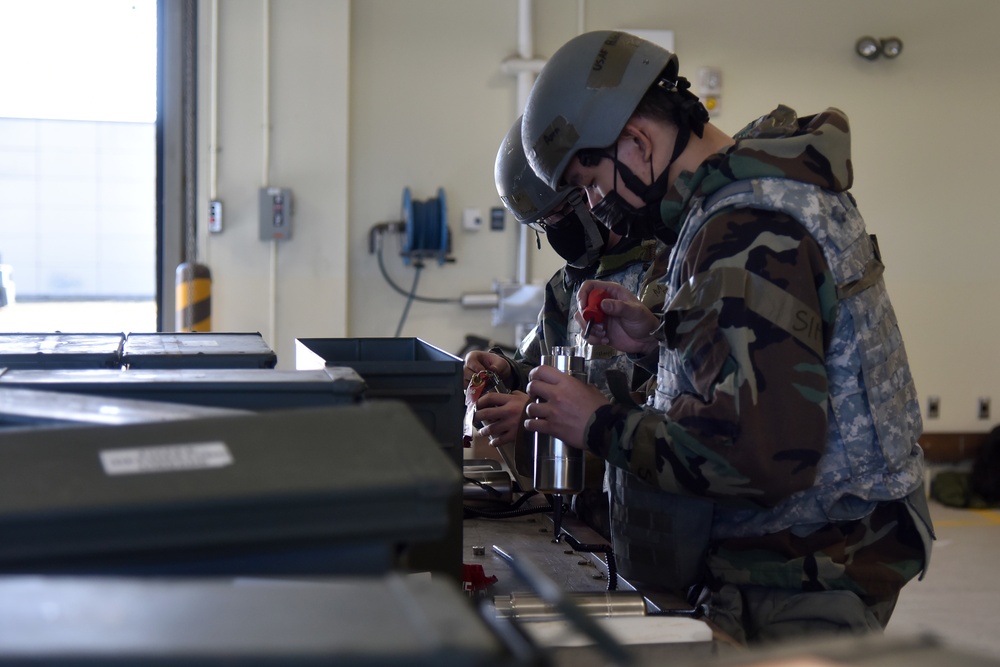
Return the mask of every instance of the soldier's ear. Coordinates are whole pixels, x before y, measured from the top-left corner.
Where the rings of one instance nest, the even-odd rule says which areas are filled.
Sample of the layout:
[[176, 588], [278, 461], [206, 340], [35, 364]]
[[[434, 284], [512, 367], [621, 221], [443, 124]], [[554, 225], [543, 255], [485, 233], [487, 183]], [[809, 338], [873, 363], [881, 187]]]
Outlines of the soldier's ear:
[[628, 121], [623, 129], [620, 137], [620, 141], [624, 141], [637, 151], [642, 162], [648, 162], [651, 158], [653, 151], [653, 145], [652, 136], [647, 122], [640, 118], [634, 117]]

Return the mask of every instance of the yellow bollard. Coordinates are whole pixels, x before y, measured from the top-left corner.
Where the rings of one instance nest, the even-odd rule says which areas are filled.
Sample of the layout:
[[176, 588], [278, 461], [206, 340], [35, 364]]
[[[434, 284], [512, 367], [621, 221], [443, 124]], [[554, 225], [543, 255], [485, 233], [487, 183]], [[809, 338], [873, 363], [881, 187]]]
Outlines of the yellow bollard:
[[207, 266], [201, 264], [184, 262], [177, 267], [175, 299], [176, 304], [175, 321], [175, 327], [177, 332], [211, 331], [211, 273]]

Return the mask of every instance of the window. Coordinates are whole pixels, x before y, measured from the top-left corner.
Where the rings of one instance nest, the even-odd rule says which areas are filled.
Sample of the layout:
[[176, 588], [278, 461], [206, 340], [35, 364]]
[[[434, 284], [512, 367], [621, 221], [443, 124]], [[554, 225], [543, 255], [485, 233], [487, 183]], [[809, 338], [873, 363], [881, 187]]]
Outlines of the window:
[[157, 6], [155, 0], [0, 0], [0, 88], [4, 93], [0, 98], [0, 261], [8, 305], [0, 309], [0, 330], [124, 331], [156, 329], [156, 126]]

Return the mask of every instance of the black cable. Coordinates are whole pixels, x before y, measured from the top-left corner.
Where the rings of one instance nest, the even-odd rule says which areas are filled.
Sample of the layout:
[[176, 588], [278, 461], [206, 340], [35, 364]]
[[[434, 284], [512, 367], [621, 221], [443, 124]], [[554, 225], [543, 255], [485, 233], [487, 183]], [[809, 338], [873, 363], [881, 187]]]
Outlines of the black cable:
[[395, 333], [395, 337], [399, 337], [409, 313], [410, 308], [413, 302], [423, 265], [422, 263], [418, 262], [414, 265], [415, 270], [414, 279], [398, 325]]
[[552, 507], [548, 506], [535, 506], [518, 509], [510, 509], [497, 511], [483, 510], [473, 508], [466, 506], [464, 509], [464, 518], [471, 518], [477, 517], [484, 518], [494, 518], [498, 519], [519, 517], [534, 514], [552, 512]]
[[477, 509], [466, 506], [464, 518], [473, 518], [477, 517], [486, 518], [511, 518], [533, 514], [542, 513], [547, 513], [553, 511], [551, 500], [549, 505], [541, 505], [524, 508], [522, 508], [526, 501], [537, 494], [537, 491], [533, 490], [532, 491], [522, 494], [518, 500], [509, 506], [501, 510], [485, 510]]
[[378, 243], [377, 254], [378, 264], [382, 275], [391, 288], [399, 294], [415, 301], [419, 301], [429, 303], [440, 303], [444, 304], [451, 303], [461, 303], [461, 298], [442, 298], [426, 297], [415, 294], [415, 290], [411, 291], [407, 291], [395, 283], [388, 273], [384, 262], [382, 244]]
[[604, 553], [608, 572], [608, 579], [607, 590], [612, 591], [617, 589], [617, 568], [616, 561], [612, 546], [608, 544], [587, 544], [581, 543], [570, 534], [566, 532], [560, 537], [564, 537], [569, 545], [576, 551], [584, 553]]
[[530, 491], [522, 494], [516, 502], [512, 504], [511, 509], [517, 509], [525, 503], [529, 499], [539, 493], [535, 489]]
[[464, 483], [470, 483], [477, 486], [496, 498], [502, 498], [504, 494], [493, 486], [482, 481], [467, 476], [463, 476]]

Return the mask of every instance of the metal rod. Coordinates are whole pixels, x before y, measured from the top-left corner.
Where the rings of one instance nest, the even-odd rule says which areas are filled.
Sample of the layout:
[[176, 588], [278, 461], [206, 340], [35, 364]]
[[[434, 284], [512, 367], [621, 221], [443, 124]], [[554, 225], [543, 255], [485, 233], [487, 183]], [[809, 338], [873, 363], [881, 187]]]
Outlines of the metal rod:
[[[606, 591], [602, 592], [578, 591], [565, 594], [591, 617], [647, 616], [647, 609], [644, 597], [636, 591]], [[498, 615], [512, 617], [522, 621], [537, 620], [555, 620], [561, 617], [560, 613], [536, 595], [519, 592], [512, 592], [507, 599], [497, 598], [494, 603]]]
[[563, 509], [562, 500], [562, 496], [559, 494], [553, 494], [553, 513], [554, 535], [554, 541], [560, 541], [561, 533]]

